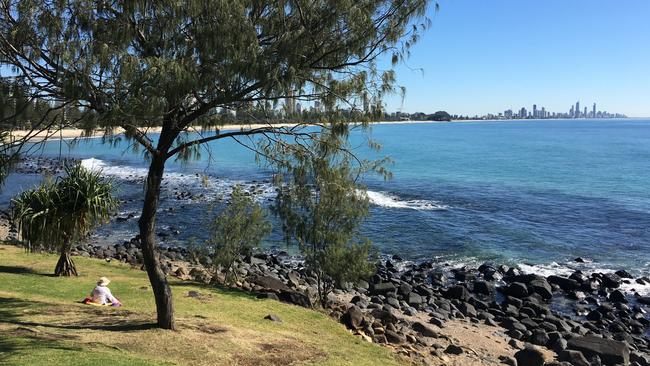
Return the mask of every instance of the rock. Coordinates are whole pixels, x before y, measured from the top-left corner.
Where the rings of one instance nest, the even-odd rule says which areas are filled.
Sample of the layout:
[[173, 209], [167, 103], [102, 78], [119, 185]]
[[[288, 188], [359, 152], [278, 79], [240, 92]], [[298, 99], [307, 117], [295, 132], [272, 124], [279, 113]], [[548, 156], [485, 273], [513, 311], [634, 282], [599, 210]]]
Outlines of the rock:
[[452, 344], [451, 344], [445, 349], [444, 353], [448, 354], [459, 355], [463, 353], [464, 352], [462, 348], [456, 345]]
[[625, 295], [622, 291], [618, 290], [614, 290], [608, 295], [608, 299], [610, 302], [619, 303], [626, 303], [628, 302]]
[[574, 259], [574, 262], [580, 263], [584, 263], [586, 262], [583, 258], [579, 257], [578, 257]]
[[423, 302], [424, 304], [424, 299], [418, 294], [414, 292], [410, 292], [407, 298], [407, 302], [409, 305], [416, 306], [421, 305]]
[[199, 292], [192, 290], [187, 292], [187, 297], [195, 298], [199, 298], [201, 296]]
[[583, 336], [571, 338], [568, 342], [567, 348], [573, 350], [581, 351], [586, 357], [598, 356], [600, 358], [604, 365], [614, 365], [619, 364], [628, 365], [630, 360], [630, 351], [626, 343], [618, 341], [606, 339], [591, 335]]
[[356, 306], [350, 306], [347, 310], [343, 315], [341, 319], [344, 324], [350, 329], [356, 330], [361, 328], [364, 319], [363, 316], [363, 312]]
[[466, 316], [471, 317], [477, 317], [477, 312], [474, 306], [468, 303], [463, 302], [457, 306], [458, 310]]
[[276, 292], [283, 291], [290, 291], [289, 287], [285, 284], [279, 279], [275, 277], [268, 275], [257, 275], [249, 278], [249, 282], [259, 286], [267, 290], [278, 291]]
[[570, 350], [565, 350], [560, 352], [558, 358], [560, 361], [564, 361], [568, 362], [572, 365], [577, 366], [591, 366], [590, 364], [584, 356], [580, 351]]
[[440, 334], [429, 326], [420, 322], [414, 322], [412, 326], [412, 329], [417, 332], [421, 334], [422, 336], [429, 337], [437, 338]]
[[525, 348], [515, 353], [515, 359], [517, 360], [517, 364], [523, 366], [544, 366], [545, 360], [543, 353], [538, 349], [528, 344]]
[[279, 301], [279, 297], [275, 293], [271, 292], [265, 292], [257, 295], [257, 298], [260, 299], [269, 299], [277, 301]]
[[453, 286], [452, 286], [447, 289], [444, 294], [446, 298], [451, 299], [455, 299], [464, 301], [468, 301], [470, 296], [470, 295], [468, 291], [464, 286], [457, 285]]
[[384, 283], [379, 283], [373, 284], [370, 288], [370, 294], [375, 295], [385, 295], [391, 292], [395, 292], [396, 288], [395, 287], [392, 283], [388, 282], [382, 282]]
[[611, 273], [607, 273], [609, 274], [603, 274], [601, 277], [602, 283], [604, 287], [609, 288], [616, 288], [620, 287], [621, 281], [620, 277], [615, 274]]
[[642, 303], [640, 304], [650, 305], [650, 296], [639, 296], [637, 297], [636, 298], [637, 302]]
[[273, 314], [269, 314], [265, 316], [264, 319], [269, 320], [275, 322], [282, 323], [282, 321], [277, 315]]
[[479, 280], [481, 281], [475, 281], [474, 284], [474, 293], [490, 296], [494, 293], [494, 285], [491, 284], [485, 281]]
[[614, 273], [614, 274], [621, 278], [627, 278], [632, 279], [633, 277], [630, 273], [625, 270], [619, 270]]
[[518, 282], [514, 282], [509, 285], [503, 291], [505, 295], [510, 296], [517, 298], [521, 298], [520, 299], [525, 297], [529, 295], [528, 289], [525, 284]]
[[512, 366], [518, 366], [517, 361], [517, 360], [509, 356], [503, 355], [498, 358], [500, 362], [501, 363], [505, 365]]
[[529, 290], [540, 295], [543, 300], [547, 300], [551, 299], [553, 295], [551, 287], [547, 280], [540, 278], [541, 279], [536, 279], [529, 282], [527, 286]]
[[533, 335], [529, 338], [530, 342], [536, 345], [542, 346], [546, 346], [549, 342], [550, 340], [547, 334], [544, 330], [540, 329], [536, 329], [533, 331]]
[[405, 282], [404, 282], [402, 283], [401, 283], [398, 290], [399, 294], [403, 296], [404, 297], [408, 296], [409, 294], [413, 290], [411, 285]]
[[294, 291], [281, 291], [278, 295], [279, 300], [307, 308], [312, 308], [313, 304], [311, 300], [307, 295]]
[[405, 336], [402, 335], [392, 330], [386, 329], [384, 334], [386, 338], [386, 339], [389, 343], [398, 344], [403, 344], [406, 340]]

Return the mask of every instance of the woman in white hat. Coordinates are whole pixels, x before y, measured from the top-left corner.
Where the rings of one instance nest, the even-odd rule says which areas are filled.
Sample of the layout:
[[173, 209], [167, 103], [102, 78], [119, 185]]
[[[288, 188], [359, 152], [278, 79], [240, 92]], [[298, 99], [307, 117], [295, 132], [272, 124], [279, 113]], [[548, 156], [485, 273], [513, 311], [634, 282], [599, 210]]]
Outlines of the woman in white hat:
[[96, 286], [91, 293], [91, 302], [102, 305], [122, 306], [119, 300], [113, 296], [109, 288], [107, 287], [110, 282], [108, 278], [104, 277], [100, 277], [98, 281]]

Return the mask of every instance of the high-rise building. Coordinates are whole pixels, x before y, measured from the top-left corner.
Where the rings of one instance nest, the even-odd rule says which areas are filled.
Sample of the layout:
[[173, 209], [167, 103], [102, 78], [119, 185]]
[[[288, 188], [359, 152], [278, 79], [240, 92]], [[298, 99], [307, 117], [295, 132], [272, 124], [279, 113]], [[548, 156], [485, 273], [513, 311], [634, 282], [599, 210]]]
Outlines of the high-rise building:
[[537, 118], [538, 116], [537, 105], [535, 104], [533, 104], [533, 108], [532, 113], [533, 118]]
[[587, 115], [587, 108], [585, 105], [583, 115], [583, 117], [585, 117], [586, 119]]
[[570, 117], [574, 117], [575, 115], [575, 113], [574, 108], [576, 108], [572, 105], [569, 112]]
[[542, 107], [541, 112], [541, 118], [546, 118], [546, 114], [545, 107]]
[[580, 117], [580, 105], [579, 101], [577, 101], [575, 107], [575, 117], [578, 118]]
[[519, 116], [521, 118], [527, 118], [527, 111], [525, 107], [522, 107], [520, 111]]
[[596, 111], [596, 103], [593, 104], [592, 113], [592, 118], [596, 118], [597, 114]]

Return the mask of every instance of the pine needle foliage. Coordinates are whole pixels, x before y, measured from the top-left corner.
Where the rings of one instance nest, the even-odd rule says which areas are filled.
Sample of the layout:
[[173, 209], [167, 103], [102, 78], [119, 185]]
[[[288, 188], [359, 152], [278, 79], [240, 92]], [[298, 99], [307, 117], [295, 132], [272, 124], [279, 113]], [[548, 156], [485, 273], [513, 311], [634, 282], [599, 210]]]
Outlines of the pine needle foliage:
[[221, 269], [225, 274], [226, 282], [230, 283], [236, 279], [236, 274], [233, 268], [235, 262], [243, 256], [251, 256], [253, 248], [260, 246], [264, 238], [271, 233], [271, 225], [266, 216], [265, 210], [247, 194], [243, 190], [240, 186], [235, 186], [231, 194], [229, 203], [211, 223], [210, 228], [211, 235], [202, 249], [203, 254], [208, 256], [216, 270]]
[[352, 282], [374, 274], [375, 258], [370, 240], [359, 233], [359, 226], [369, 214], [369, 201], [365, 189], [356, 182], [359, 171], [353, 168], [350, 156], [341, 152], [341, 140], [334, 135], [325, 135], [323, 139], [306, 148], [311, 154], [295, 149], [279, 167], [281, 171], [276, 176], [275, 183], [279, 191], [274, 210], [282, 222], [285, 237], [288, 243], [296, 243], [305, 259], [306, 266], [316, 277], [319, 297], [323, 307], [327, 304], [328, 295], [335, 286], [342, 286], [346, 282]]
[[76, 268], [69, 255], [72, 245], [86, 238], [92, 229], [107, 221], [117, 207], [119, 202], [113, 195], [114, 189], [113, 182], [102, 177], [99, 172], [94, 172], [85, 168], [78, 162], [67, 162], [64, 166], [64, 175], [53, 182], [46, 182], [34, 189], [23, 192], [11, 202], [12, 210], [12, 218], [18, 225], [19, 232], [27, 248], [31, 251], [57, 251], [61, 253], [61, 258], [55, 270], [55, 275], [77, 275]]

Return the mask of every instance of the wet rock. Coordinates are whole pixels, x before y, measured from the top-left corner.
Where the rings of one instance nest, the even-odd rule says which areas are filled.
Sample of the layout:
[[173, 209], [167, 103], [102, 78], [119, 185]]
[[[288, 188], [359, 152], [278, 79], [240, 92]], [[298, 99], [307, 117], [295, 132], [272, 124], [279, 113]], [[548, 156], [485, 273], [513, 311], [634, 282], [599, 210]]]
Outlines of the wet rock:
[[619, 288], [621, 283], [621, 281], [620, 277], [615, 274], [611, 273], [607, 273], [609, 274], [601, 274], [600, 278], [604, 287], [613, 289], [614, 288]]
[[542, 278], [538, 279], [535, 279], [529, 282], [527, 286], [529, 290], [540, 295], [543, 300], [547, 300], [551, 299], [553, 295], [551, 287], [547, 280]]
[[628, 271], [624, 270], [619, 270], [615, 272], [614, 273], [614, 274], [621, 278], [625, 278], [632, 279], [633, 277]]
[[628, 302], [625, 295], [622, 291], [618, 290], [613, 290], [608, 296], [608, 300], [615, 303], [626, 303]]
[[525, 297], [529, 295], [528, 289], [525, 284], [518, 282], [513, 282], [504, 289], [503, 293], [508, 296], [511, 296], [516, 298], [520, 298], [520, 299]]

